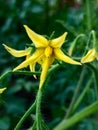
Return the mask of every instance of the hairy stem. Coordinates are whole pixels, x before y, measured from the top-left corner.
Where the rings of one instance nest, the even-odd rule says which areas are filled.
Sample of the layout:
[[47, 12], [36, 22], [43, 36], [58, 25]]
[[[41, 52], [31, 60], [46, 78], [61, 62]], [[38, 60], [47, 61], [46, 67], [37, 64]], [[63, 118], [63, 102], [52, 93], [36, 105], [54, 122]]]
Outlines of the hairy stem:
[[69, 117], [72, 111], [74, 105], [76, 101], [76, 99], [80, 90], [84, 77], [85, 73], [85, 69], [84, 67], [81, 73], [80, 78], [77, 85], [76, 89], [71, 102], [67, 112], [65, 116], [65, 119]]
[[88, 82], [87, 83], [87, 84], [83, 91], [77, 100], [73, 107], [72, 112], [73, 114], [79, 106], [83, 100], [85, 95], [90, 87], [92, 82], [93, 82], [93, 80], [92, 76], [91, 76]]
[[90, 69], [93, 73], [94, 75], [95, 87], [95, 93], [97, 101], [98, 99], [98, 71], [93, 65], [89, 63], [90, 64], [86, 64], [86, 66], [90, 68]]
[[89, 32], [92, 28], [92, 21], [91, 16], [92, 18], [91, 13], [91, 0], [86, 0], [86, 11], [87, 23], [88, 30]]
[[42, 94], [42, 90], [43, 89], [39, 88], [36, 99], [36, 124], [37, 130], [41, 130], [42, 129], [41, 120], [41, 102]]
[[29, 76], [34, 75], [40, 75], [40, 72], [36, 72], [24, 71], [18, 70], [20, 71], [15, 71], [9, 70], [11, 71], [8, 71], [2, 75], [0, 77], [0, 81], [7, 77], [9, 74], [18, 74], [31, 75]]
[[20, 128], [22, 124], [25, 120], [31, 113], [35, 108], [36, 104], [36, 100], [26, 112], [20, 120], [14, 129], [15, 130], [19, 130], [19, 128]]

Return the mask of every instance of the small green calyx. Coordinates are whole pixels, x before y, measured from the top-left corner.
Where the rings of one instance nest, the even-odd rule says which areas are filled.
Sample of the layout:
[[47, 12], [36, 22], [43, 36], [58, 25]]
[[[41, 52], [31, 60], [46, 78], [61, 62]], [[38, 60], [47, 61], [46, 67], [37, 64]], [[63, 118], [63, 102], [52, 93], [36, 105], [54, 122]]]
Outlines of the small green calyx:
[[30, 47], [31, 49], [30, 55], [32, 55], [35, 51], [36, 50], [35, 46]]
[[26, 46], [30, 48], [30, 55], [32, 55], [35, 51], [36, 49], [33, 43], [31, 44], [26, 44]]

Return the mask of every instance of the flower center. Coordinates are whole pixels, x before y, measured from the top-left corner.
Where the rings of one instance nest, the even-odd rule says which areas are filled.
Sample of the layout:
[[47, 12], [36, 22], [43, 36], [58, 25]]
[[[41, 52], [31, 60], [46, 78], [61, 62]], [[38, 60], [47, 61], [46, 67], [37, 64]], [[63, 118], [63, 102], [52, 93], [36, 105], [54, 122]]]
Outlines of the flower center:
[[50, 57], [51, 56], [53, 51], [51, 47], [49, 46], [47, 47], [46, 47], [45, 51], [45, 55], [46, 57]]

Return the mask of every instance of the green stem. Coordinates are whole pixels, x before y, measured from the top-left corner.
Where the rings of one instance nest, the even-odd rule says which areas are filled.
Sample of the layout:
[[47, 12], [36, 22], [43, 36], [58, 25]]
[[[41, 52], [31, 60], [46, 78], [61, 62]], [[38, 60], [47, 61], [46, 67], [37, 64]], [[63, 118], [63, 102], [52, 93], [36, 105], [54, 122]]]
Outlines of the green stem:
[[71, 45], [68, 51], [69, 55], [71, 56], [73, 52], [74, 51], [78, 41], [80, 38], [86, 36], [83, 34], [81, 34], [77, 36], [71, 44]]
[[57, 65], [53, 65], [49, 70], [47, 74], [47, 77], [50, 77], [51, 74], [55, 72], [54, 71], [58, 70], [61, 66], [60, 64], [55, 64]]
[[86, 64], [86, 66], [90, 68], [90, 71], [91, 69], [94, 75], [95, 85], [95, 87], [96, 98], [98, 101], [98, 71], [94, 66], [89, 63], [90, 64]]
[[36, 124], [37, 130], [41, 130], [42, 129], [41, 120], [41, 113], [40, 109], [41, 105], [42, 91], [42, 90], [43, 89], [39, 88], [36, 99]]
[[86, 10], [87, 22], [88, 31], [90, 31], [92, 28], [92, 21], [91, 16], [92, 18], [91, 13], [91, 0], [86, 0]]
[[56, 22], [63, 26], [63, 29], [64, 27], [66, 31], [67, 29], [69, 33], [71, 33], [76, 37], [78, 35], [78, 31], [77, 33], [76, 30], [71, 26], [67, 26], [69, 25], [65, 24], [65, 22], [61, 20], [56, 20]]
[[12, 73], [19, 74], [30, 75], [30, 76], [33, 75], [40, 75], [41, 72], [36, 72], [24, 71], [15, 71]]
[[95, 86], [96, 98], [98, 101], [98, 71], [96, 72], [94, 72], [94, 74]]
[[57, 64], [53, 66], [49, 69], [49, 70], [47, 74], [45, 82], [44, 82], [42, 87], [40, 88], [39, 88], [36, 98], [36, 124], [37, 130], [41, 130], [42, 129], [42, 125], [41, 112], [41, 102], [42, 94], [42, 90], [44, 87], [44, 86], [48, 79], [48, 76], [49, 78], [52, 73], [53, 72], [60, 68], [60, 66], [61, 65]]
[[67, 119], [65, 119], [54, 128], [53, 130], [66, 130], [67, 129], [76, 123], [80, 121], [84, 118], [97, 111], [98, 111], [98, 101], [96, 101], [96, 102], [89, 106], [85, 108], [81, 111], [76, 114], [70, 118], [66, 120]]
[[[32, 75], [40, 75], [41, 72], [36, 72], [24, 71], [18, 70], [20, 71], [15, 71], [9, 70], [11, 71], [8, 71], [2, 75], [0, 77], [0, 81], [7, 77], [9, 74], [22, 74], [30, 76], [29, 75], [31, 76]], [[50, 73], [54, 70], [58, 69], [58, 68], [61, 66], [57, 64], [55, 65], [51, 68], [49, 69], [49, 73]]]
[[[15, 71], [9, 70], [11, 71], [8, 71], [2, 75], [0, 77], [0, 81], [7, 77], [9, 74], [22, 74], [30, 76], [29, 75], [31, 76], [32, 75], [40, 75], [41, 72], [36, 72], [24, 71], [18, 70], [20, 71]], [[51, 68], [50, 68], [48, 73], [50, 73], [55, 70], [59, 68], [60, 66], [61, 65], [57, 64], [55, 65]]]
[[74, 106], [73, 105], [72, 113], [74, 113], [79, 106], [83, 100], [85, 95], [90, 87], [93, 80], [92, 76], [91, 75], [90, 79], [87, 84], [83, 91], [77, 100]]
[[41, 130], [42, 129], [42, 125], [41, 112], [41, 103], [42, 93], [42, 89], [43, 89], [45, 84], [49, 78], [47, 77], [51, 77], [50, 76], [52, 73], [53, 72], [60, 68], [60, 66], [61, 65], [57, 64], [53, 66], [49, 69], [49, 70], [47, 74], [45, 82], [44, 82], [42, 87], [40, 88], [39, 88], [36, 98], [36, 124], [37, 130]]
[[42, 119], [42, 125], [45, 130], [50, 130], [50, 128], [48, 128], [48, 127], [44, 121]]
[[40, 75], [40, 72], [36, 72], [24, 71], [15, 71], [9, 70], [11, 71], [8, 71], [2, 75], [0, 77], [0, 81], [7, 77], [7, 75], [12, 74], [18, 74], [31, 75], [29, 76], [34, 75]]
[[[42, 94], [41, 89], [39, 89], [37, 97], [37, 106], [36, 104], [36, 100], [26, 112], [20, 120], [14, 129], [14, 130], [18, 130], [21, 126], [24, 121], [30, 114], [35, 108], [36, 105], [37, 107], [36, 109], [37, 113], [36, 117], [38, 121], [37, 126], [39, 123], [39, 121], [40, 117], [39, 119], [40, 115], [40, 110], [41, 96], [41, 92]], [[41, 72], [36, 72], [22, 71], [18, 71], [12, 72], [14, 71], [9, 71], [5, 73], [0, 77], [0, 81], [4, 79], [8, 74], [19, 74], [32, 75], [34, 74], [39, 75], [40, 73]], [[48, 76], [50, 75], [52, 71], [56, 70], [61, 66], [57, 64], [58, 65], [54, 65], [50, 70], [49, 69]]]
[[92, 41], [93, 39], [93, 45], [95, 49], [96, 45], [96, 37], [95, 32], [96, 31], [92, 30], [89, 35], [89, 37], [87, 41], [87, 44], [85, 50], [83, 54], [83, 56], [86, 55], [86, 54], [88, 51], [90, 47], [90, 44], [92, 44], [91, 40]]
[[85, 69], [84, 67], [80, 76], [79, 82], [78, 83], [74, 94], [71, 102], [67, 112], [65, 116], [65, 119], [69, 117], [72, 111], [74, 105], [76, 101], [76, 99], [80, 90], [84, 77], [85, 73]]
[[20, 120], [14, 129], [15, 130], [19, 130], [19, 128], [20, 128], [22, 124], [25, 120], [35, 108], [36, 104], [36, 100], [26, 112]]
[[91, 33], [92, 33], [93, 41], [93, 45], [96, 49], [96, 43], [97, 45], [96, 40], [96, 35], [94, 30], [92, 30]]
[[10, 71], [5, 72], [4, 74], [0, 76], [0, 81], [4, 79], [6, 77], [8, 77], [6, 76], [12, 73], [11, 69]]
[[92, 36], [93, 34], [93, 44], [94, 48], [96, 51], [97, 54], [98, 52], [98, 43], [96, 38], [96, 34], [94, 30]]
[[32, 130], [36, 130], [36, 122], [35, 120], [31, 129]]

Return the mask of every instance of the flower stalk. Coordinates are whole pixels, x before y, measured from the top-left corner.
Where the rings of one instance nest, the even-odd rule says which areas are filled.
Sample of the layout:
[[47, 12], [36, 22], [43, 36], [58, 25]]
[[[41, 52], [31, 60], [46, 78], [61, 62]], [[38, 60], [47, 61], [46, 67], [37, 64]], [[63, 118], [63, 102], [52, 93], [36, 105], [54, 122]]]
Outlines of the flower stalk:
[[35, 72], [25, 71], [21, 70], [23, 71], [19, 70], [14, 72], [11, 70], [9, 71], [7, 71], [7, 72], [0, 76], [0, 81], [4, 79], [10, 74], [17, 74], [22, 75], [20, 74], [24, 75], [28, 75], [29, 76], [34, 75], [38, 75], [39, 77], [40, 73], [41, 72]]
[[36, 130], [42, 130], [42, 129], [41, 121], [42, 123], [41, 119], [42, 121], [41, 116], [41, 102], [42, 94], [42, 90], [43, 89], [39, 88], [36, 99]]
[[75, 103], [79, 92], [82, 85], [83, 80], [84, 80], [85, 73], [85, 69], [84, 67], [81, 73], [80, 78], [77, 85], [76, 89], [71, 102], [67, 112], [65, 116], [65, 120], [66, 119], [71, 115], [73, 108], [73, 107]]
[[17, 124], [15, 128], [13, 129], [15, 130], [19, 130], [19, 128], [20, 128], [22, 124], [31, 113], [35, 108], [36, 104], [36, 100], [26, 112]]
[[90, 64], [86, 64], [86, 66], [90, 68], [90, 69], [93, 73], [94, 75], [95, 87], [95, 93], [97, 101], [98, 99], [98, 71], [93, 65], [89, 63]]
[[71, 56], [73, 52], [74, 51], [76, 46], [79, 39], [84, 37], [86, 35], [83, 34], [81, 34], [77, 36], [72, 43], [68, 51], [68, 54]]
[[87, 92], [90, 87], [93, 80], [92, 76], [91, 76], [88, 82], [87, 83], [87, 84], [83, 91], [80, 95], [73, 107], [72, 112], [73, 114], [75, 112], [83, 100]]
[[91, 0], [86, 0], [86, 12], [87, 24], [88, 30], [89, 32], [92, 28], [92, 24], [91, 11], [92, 7], [91, 9]]

